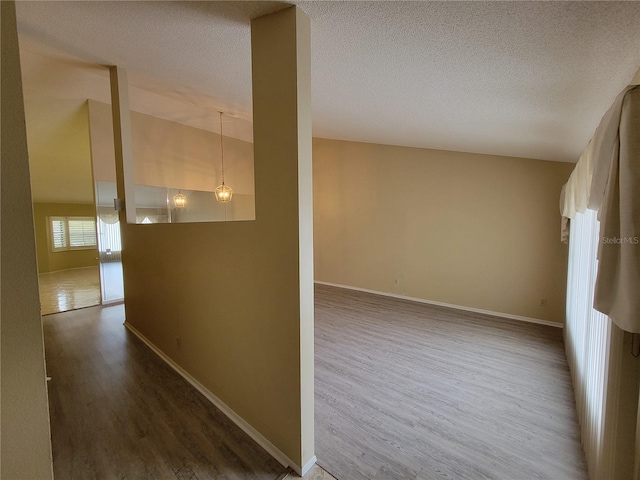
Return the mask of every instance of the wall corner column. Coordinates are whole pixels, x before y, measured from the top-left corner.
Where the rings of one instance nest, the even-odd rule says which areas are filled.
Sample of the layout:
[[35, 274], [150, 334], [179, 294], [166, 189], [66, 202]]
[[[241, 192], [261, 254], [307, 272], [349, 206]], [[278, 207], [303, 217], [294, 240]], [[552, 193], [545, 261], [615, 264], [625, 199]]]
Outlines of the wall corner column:
[[[299, 378], [300, 425], [296, 451], [288, 456], [296, 463], [292, 466], [301, 476], [315, 464], [314, 443], [314, 329], [312, 150], [311, 117], [311, 27], [309, 18], [299, 7], [293, 6], [278, 12], [253, 19], [251, 24], [252, 38], [254, 149], [256, 184], [256, 221], [281, 225], [282, 241], [297, 246], [298, 279], [299, 319], [299, 345]], [[277, 178], [273, 179], [273, 171], [281, 172]], [[291, 202], [292, 196], [298, 202]], [[262, 202], [266, 197], [270, 201]]]

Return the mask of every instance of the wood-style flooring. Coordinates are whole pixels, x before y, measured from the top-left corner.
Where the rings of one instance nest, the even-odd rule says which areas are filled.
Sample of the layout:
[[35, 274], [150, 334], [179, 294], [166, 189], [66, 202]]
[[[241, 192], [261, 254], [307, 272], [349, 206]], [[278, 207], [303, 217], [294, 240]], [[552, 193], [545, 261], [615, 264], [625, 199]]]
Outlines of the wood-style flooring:
[[42, 315], [67, 311], [101, 304], [99, 266], [70, 269], [47, 273], [39, 273], [39, 290]]
[[324, 286], [316, 286], [315, 341], [316, 453], [320, 465], [340, 480], [523, 479], [577, 480], [587, 479], [569, 373], [564, 354], [562, 333], [560, 329]]
[[[579, 480], [587, 478], [580, 444], [572, 392], [559, 329], [496, 318], [329, 287], [316, 287], [316, 453], [322, 466], [340, 480], [379, 479], [528, 479]], [[47, 364], [55, 476], [62, 479], [284, 479], [287, 471], [122, 326], [124, 315], [122, 304], [50, 315], [43, 318]], [[317, 466], [305, 479], [334, 479]]]
[[317, 464], [315, 464], [305, 475], [304, 477], [300, 477], [296, 474], [292, 472], [283, 478], [282, 480], [294, 480], [302, 478], [304, 480], [337, 480], [333, 476], [326, 471]]
[[43, 318], [49, 392], [54, 474], [57, 479], [67, 480], [114, 479], [189, 479], [250, 479], [269, 480], [283, 477], [287, 470], [276, 461], [124, 327], [124, 311], [122, 305], [107, 307], [95, 307], [47, 316]]

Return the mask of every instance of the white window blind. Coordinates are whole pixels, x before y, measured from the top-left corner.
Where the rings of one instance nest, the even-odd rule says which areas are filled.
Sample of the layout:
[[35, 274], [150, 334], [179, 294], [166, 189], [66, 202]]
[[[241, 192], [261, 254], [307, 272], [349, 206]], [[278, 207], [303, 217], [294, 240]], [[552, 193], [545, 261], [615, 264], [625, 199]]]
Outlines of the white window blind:
[[95, 218], [87, 217], [50, 217], [50, 238], [52, 251], [58, 251], [93, 248], [97, 245]]

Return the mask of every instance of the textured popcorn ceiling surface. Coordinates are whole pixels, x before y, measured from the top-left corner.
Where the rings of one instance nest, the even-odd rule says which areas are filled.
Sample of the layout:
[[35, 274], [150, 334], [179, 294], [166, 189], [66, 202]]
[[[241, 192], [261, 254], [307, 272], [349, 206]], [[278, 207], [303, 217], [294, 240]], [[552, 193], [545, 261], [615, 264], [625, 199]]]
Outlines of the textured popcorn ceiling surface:
[[[359, 141], [575, 162], [607, 108], [640, 67], [640, 2], [333, 2], [296, 2], [312, 19], [313, 130], [315, 136]], [[250, 18], [283, 8], [284, 2], [18, 2], [18, 18], [22, 44], [32, 52], [30, 89], [72, 99], [75, 91], [104, 101], [108, 91], [100, 81], [94, 86], [86, 79], [107, 74], [94, 66], [118, 64], [128, 70], [134, 90], [132, 103], [140, 111], [216, 131], [212, 113], [221, 108], [249, 118], [251, 114]], [[84, 77], [79, 73], [75, 81], [87, 80], [86, 89], [54, 83], [57, 76], [39, 64], [53, 70], [58, 67], [84, 69]], [[57, 67], [43, 58], [67, 58]]]

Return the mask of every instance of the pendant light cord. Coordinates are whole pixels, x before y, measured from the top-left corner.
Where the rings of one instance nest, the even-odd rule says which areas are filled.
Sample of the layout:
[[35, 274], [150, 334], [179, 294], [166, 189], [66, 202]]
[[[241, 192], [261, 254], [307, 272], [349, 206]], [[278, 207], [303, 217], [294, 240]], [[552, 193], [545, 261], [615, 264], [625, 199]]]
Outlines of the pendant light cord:
[[219, 114], [220, 118], [220, 130], [221, 156], [222, 184], [224, 185], [224, 156], [223, 135], [223, 114], [220, 110]]

